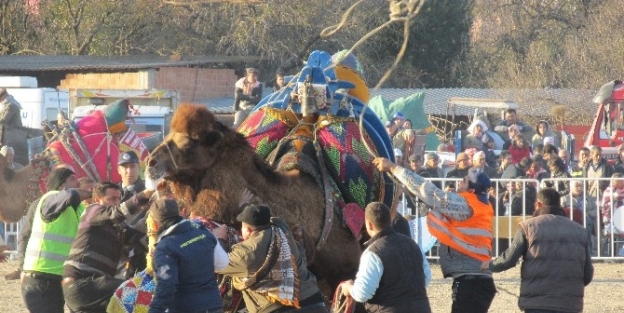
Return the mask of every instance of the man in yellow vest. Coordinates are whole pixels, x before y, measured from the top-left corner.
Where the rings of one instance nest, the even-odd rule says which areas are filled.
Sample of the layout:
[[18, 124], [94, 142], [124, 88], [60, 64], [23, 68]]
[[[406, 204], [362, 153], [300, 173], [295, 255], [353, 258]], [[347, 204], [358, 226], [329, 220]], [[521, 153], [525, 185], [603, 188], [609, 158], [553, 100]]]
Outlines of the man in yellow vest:
[[28, 310], [32, 313], [64, 313], [64, 302], [61, 284], [64, 262], [68, 257], [72, 243], [76, 235], [80, 218], [84, 210], [82, 201], [91, 197], [90, 191], [69, 188], [78, 188], [78, 182], [72, 170], [64, 167], [53, 170], [48, 177], [48, 186], [60, 186], [49, 191], [40, 198], [35, 209], [32, 224], [32, 231], [26, 249], [21, 280], [22, 295]]
[[456, 188], [457, 192], [445, 192], [415, 173], [399, 166], [385, 158], [376, 158], [373, 163], [380, 171], [390, 173], [412, 193], [431, 208], [427, 216], [427, 222], [429, 230], [440, 242], [439, 256], [441, 267], [444, 277], [453, 277], [452, 294], [453, 303], [452, 308], [453, 313], [487, 312], [496, 292], [491, 272], [487, 271], [481, 272], [481, 262], [491, 260], [492, 222], [494, 214], [494, 210], [488, 199], [488, 192], [491, 187], [491, 182], [486, 174], [476, 169], [471, 168], [466, 177], [459, 181]]

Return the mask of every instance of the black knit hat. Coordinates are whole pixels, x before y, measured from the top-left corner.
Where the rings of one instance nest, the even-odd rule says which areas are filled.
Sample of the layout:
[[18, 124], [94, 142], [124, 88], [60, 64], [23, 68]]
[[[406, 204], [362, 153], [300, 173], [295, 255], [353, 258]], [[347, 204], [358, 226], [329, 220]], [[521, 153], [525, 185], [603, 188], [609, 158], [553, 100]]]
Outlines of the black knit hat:
[[179, 209], [177, 204], [175, 200], [169, 199], [160, 199], [153, 202], [151, 206], [149, 211], [153, 219], [157, 222], [162, 225], [164, 221], [175, 218], [180, 217]]
[[138, 156], [135, 152], [130, 150], [130, 151], [125, 152], [120, 155], [118, 161], [118, 165], [123, 165], [129, 163], [140, 163], [139, 157]]
[[254, 226], [264, 226], [270, 224], [271, 214], [269, 207], [262, 205], [246, 205], [243, 210], [237, 217], [237, 221], [245, 223]]
[[52, 171], [51, 171], [49, 175], [47, 180], [46, 187], [48, 191], [57, 190], [62, 186], [71, 175], [76, 175], [73, 171], [67, 168], [58, 168]]

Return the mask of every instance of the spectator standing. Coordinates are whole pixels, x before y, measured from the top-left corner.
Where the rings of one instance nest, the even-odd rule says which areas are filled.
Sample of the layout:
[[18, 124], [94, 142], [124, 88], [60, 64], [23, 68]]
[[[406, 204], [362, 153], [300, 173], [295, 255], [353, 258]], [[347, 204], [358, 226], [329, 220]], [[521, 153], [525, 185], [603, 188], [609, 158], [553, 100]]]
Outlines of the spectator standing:
[[570, 175], [567, 171], [567, 168], [562, 160], [557, 157], [548, 161], [548, 165], [551, 173], [551, 178], [556, 179], [563, 179], [565, 180], [560, 180], [547, 184], [547, 187], [555, 188], [559, 193], [562, 198], [569, 194], [570, 190], [569, 181]]
[[568, 173], [571, 174], [572, 174], [572, 166], [569, 152], [565, 149], [560, 149], [558, 153], [558, 157], [563, 161]]
[[417, 134], [425, 134], [423, 133], [419, 133], [412, 129], [404, 129], [394, 137], [393, 144], [394, 148], [401, 150], [405, 159], [412, 155], [418, 155], [422, 157], [425, 151], [425, 140], [417, 140]]
[[[168, 199], [164, 200], [160, 199], [155, 201], [151, 206], [149, 212], [150, 218], [156, 225], [159, 238], [154, 251], [154, 272], [157, 282], [148, 313], [180, 312], [207, 313], [223, 313], [222, 302], [214, 272], [223, 269], [228, 263], [228, 257], [216, 237], [206, 228], [198, 223], [194, 223], [181, 217], [177, 204], [174, 200]], [[223, 225], [220, 229], [225, 230]]]
[[583, 175], [585, 175], [584, 171], [585, 167], [589, 162], [590, 158], [590, 152], [589, 148], [585, 147], [584, 147], [580, 149], [579, 153], [578, 160], [576, 163], [572, 164], [572, 169], [570, 173], [572, 177], [586, 177]]
[[542, 166], [542, 162], [541, 155], [540, 157], [539, 155], [532, 158], [532, 161], [527, 172], [526, 173], [527, 178], [531, 179], [535, 179], [539, 181], [540, 182], [545, 178], [549, 177], [550, 175]]
[[550, 130], [550, 126], [548, 122], [544, 120], [540, 120], [537, 124], [536, 129], [536, 134], [532, 138], [531, 142], [533, 147], [537, 146], [539, 144], [545, 144], [548, 142], [545, 142], [546, 138], [553, 138], [549, 142], [554, 139], [553, 145], [556, 147], [560, 147], [559, 137], [554, 133]]
[[514, 140], [509, 149], [510, 155], [511, 153], [511, 158], [512, 164], [516, 164], [524, 158], [531, 158], [531, 150], [528, 143], [522, 134], [517, 134]]
[[25, 249], [21, 285], [22, 296], [28, 310], [32, 313], [62, 313], [64, 309], [64, 300], [61, 285], [63, 270], [63, 263], [70, 253], [71, 243], [76, 236], [81, 215], [84, 211], [82, 200], [92, 197], [88, 192], [72, 192], [68, 190], [59, 191], [64, 187], [73, 188], [77, 187], [77, 180], [72, 170], [65, 168], [59, 168], [51, 172], [47, 184], [50, 190], [37, 201], [32, 214], [32, 223], [30, 228], [28, 242]]
[[[423, 177], [432, 178], [443, 178], [443, 173], [439, 166], [440, 157], [434, 152], [430, 152], [426, 154], [426, 162], [424, 167], [420, 169], [421, 170], [417, 173]], [[440, 181], [437, 181], [433, 184], [440, 189], [442, 185]]]
[[[268, 206], [262, 205], [254, 205], [246, 204], [236, 220], [242, 223], [241, 233], [244, 241], [234, 245], [229, 253], [229, 264], [223, 269], [217, 269], [217, 273], [232, 276], [234, 281], [234, 287], [242, 291], [247, 309], [250, 313], [287, 312], [296, 312], [298, 307], [310, 313], [326, 313], [323, 296], [318, 288], [315, 276], [308, 270], [304, 251], [298, 247], [289, 228], [281, 218], [272, 217]], [[272, 263], [267, 261], [275, 257], [277, 261]], [[224, 234], [220, 234], [219, 238], [225, 239]]]
[[402, 126], [403, 129], [413, 129], [413, 123], [411, 119], [405, 119], [405, 120]]
[[0, 154], [5, 157], [8, 165], [8, 168], [12, 169], [13, 171], [17, 171], [21, 170], [24, 166], [16, 162], [14, 162], [14, 158], [15, 152], [13, 148], [9, 146], [5, 145], [0, 148]]
[[499, 165], [497, 168], [497, 175], [496, 177], [500, 178], [508, 167], [512, 165], [513, 165], [511, 155], [509, 151], [505, 150], [503, 150], [499, 155]]
[[423, 164], [423, 160], [422, 156], [416, 155], [410, 155], [409, 158], [409, 169], [415, 172], [418, 172], [422, 166]]
[[583, 306], [584, 289], [591, 281], [593, 277], [593, 267], [591, 261], [589, 240], [585, 229], [565, 216], [560, 204], [559, 194], [554, 189], [547, 188], [540, 190], [536, 203], [535, 217], [521, 222], [510, 247], [497, 258], [491, 261], [483, 262], [481, 268], [485, 271], [500, 272], [515, 266], [520, 258], [523, 258], [521, 273], [520, 297], [518, 301], [519, 308], [527, 313], [582, 312]]
[[394, 154], [395, 160], [397, 164], [402, 164], [400, 165], [404, 166], [404, 158], [403, 154], [401, 150], [397, 148], [395, 148], [393, 152], [394, 152]]
[[614, 173], [611, 177], [611, 181], [610, 186], [606, 188], [603, 194], [601, 205], [601, 210], [602, 218], [605, 224], [610, 221], [613, 213], [616, 209], [624, 205], [624, 174]]
[[427, 217], [429, 230], [441, 243], [439, 260], [444, 277], [453, 277], [452, 297], [453, 301], [452, 312], [487, 312], [496, 292], [493, 280], [490, 272], [480, 272], [481, 262], [491, 259], [492, 225], [494, 210], [490, 204], [488, 191], [491, 187], [491, 180], [483, 173], [471, 170], [467, 176], [457, 184], [457, 193], [446, 193], [420, 176], [393, 163], [389, 160], [384, 158], [377, 158], [373, 162], [380, 171], [391, 173], [415, 195], [432, 208]]
[[455, 168], [447, 173], [446, 177], [449, 178], [462, 178], [467, 176], [471, 164], [469, 156], [466, 153], [462, 152], [457, 155], [457, 156], [455, 164]]
[[463, 148], [465, 149], [474, 148], [478, 150], [482, 150], [483, 146], [483, 137], [488, 128], [484, 121], [480, 119], [475, 119], [467, 129], [469, 133], [463, 140]]
[[398, 133], [398, 129], [396, 125], [391, 121], [388, 121], [385, 123], [385, 127], [387, 132], [390, 137], [390, 139], [394, 141], [394, 139]]
[[22, 127], [21, 112], [22, 108], [20, 104], [11, 96], [5, 88], [0, 88], [0, 128], [5, 127]]
[[63, 267], [63, 277], [62, 286], [65, 302], [72, 312], [105, 312], [110, 299], [114, 292], [124, 280], [115, 278], [118, 263], [121, 257], [124, 241], [134, 240], [138, 241], [144, 234], [124, 226], [122, 222], [127, 218], [138, 212], [141, 207], [148, 208], [147, 204], [154, 190], [146, 190], [121, 204], [121, 189], [118, 185], [108, 182], [96, 184], [93, 191], [93, 198], [94, 204], [87, 208], [81, 220], [76, 238], [73, 242], [68, 258]]
[[[532, 184], [524, 181], [519, 180], [514, 182], [515, 186], [515, 191], [511, 197], [510, 204], [510, 214], [514, 216], [532, 216], [535, 210], [535, 202], [537, 195], [537, 191], [536, 187]], [[517, 179], [525, 179], [527, 178], [522, 176]]]
[[509, 150], [514, 141], [516, 136], [521, 132], [519, 132], [519, 128], [516, 124], [509, 126], [507, 129], [508, 139], [504, 141], [504, 143], [502, 149], [505, 150]]
[[425, 278], [422, 252], [416, 243], [408, 237], [393, 231], [391, 224], [391, 216], [389, 208], [381, 202], [372, 202], [365, 208], [365, 224], [367, 232], [372, 238], [366, 242], [367, 249], [362, 253], [359, 267], [355, 281], [351, 280], [341, 284], [344, 296], [350, 296], [357, 302], [364, 303], [367, 312], [424, 313], [431, 312], [425, 286]]
[[405, 121], [405, 117], [403, 113], [399, 112], [395, 112], [393, 116], [392, 122], [394, 123], [397, 128], [398, 133], [399, 132], [403, 130], [403, 125]]
[[235, 93], [233, 109], [236, 111], [235, 115], [234, 128], [237, 128], [244, 120], [252, 109], [259, 103], [262, 98], [262, 93], [263, 85], [258, 79], [260, 72], [254, 68], [246, 68], [246, 76], [238, 80], [235, 84]]
[[532, 131], [532, 128], [523, 122], [518, 119], [516, 109], [507, 109], [505, 112], [505, 119], [503, 120], [496, 126], [494, 130], [499, 133], [506, 133], [509, 127], [513, 125], [517, 126], [519, 132], [523, 132], [523, 133]]
[[591, 235], [592, 255], [596, 254], [597, 250], [596, 232], [597, 204], [596, 199], [586, 193], [583, 182], [581, 181], [572, 180], [570, 183], [570, 194], [567, 196], [562, 198], [562, 205], [564, 208], [568, 208], [572, 210], [579, 210], [584, 213], [585, 219], [585, 227]]
[[614, 167], [614, 172], [620, 173], [624, 174], [624, 144], [620, 144], [617, 149], [618, 155], [615, 163], [613, 167]]
[[490, 136], [486, 134], [486, 135], [483, 136], [484, 145], [482, 151], [484, 152], [487, 166], [491, 168], [497, 168], [498, 166], [498, 157], [494, 151], [494, 148], [495, 144], [494, 139]]
[[[614, 171], [612, 166], [602, 156], [602, 147], [595, 145], [590, 147], [590, 160], [585, 165], [583, 172], [583, 177], [600, 179], [601, 178], [610, 178], [613, 174]], [[607, 187], [609, 184], [609, 180], [590, 180], [588, 185], [590, 195], [598, 199], [602, 193]]]
[[488, 177], [496, 177], [496, 168], [489, 167], [486, 161], [486, 157], [484, 151], [480, 151], [476, 153], [473, 155], [472, 168], [477, 170], [477, 171], [485, 173]]

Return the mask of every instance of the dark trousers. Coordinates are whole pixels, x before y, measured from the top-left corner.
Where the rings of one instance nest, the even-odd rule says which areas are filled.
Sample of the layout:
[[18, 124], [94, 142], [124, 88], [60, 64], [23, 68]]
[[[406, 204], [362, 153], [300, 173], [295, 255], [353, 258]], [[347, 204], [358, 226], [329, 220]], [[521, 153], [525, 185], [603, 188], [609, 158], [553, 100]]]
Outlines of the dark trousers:
[[61, 286], [61, 281], [62, 277], [59, 275], [43, 274], [45, 275], [37, 275], [37, 273], [24, 273], [21, 286], [22, 296], [25, 304], [30, 313], [64, 313], [64, 303], [63, 294]]
[[496, 289], [492, 278], [487, 276], [471, 275], [459, 276], [461, 277], [454, 278], [452, 286], [453, 301], [452, 308], [452, 313], [487, 313], [496, 293]]
[[67, 305], [72, 313], [106, 313], [106, 308], [114, 292], [125, 280], [102, 276], [94, 276], [75, 280], [62, 286], [62, 291]]

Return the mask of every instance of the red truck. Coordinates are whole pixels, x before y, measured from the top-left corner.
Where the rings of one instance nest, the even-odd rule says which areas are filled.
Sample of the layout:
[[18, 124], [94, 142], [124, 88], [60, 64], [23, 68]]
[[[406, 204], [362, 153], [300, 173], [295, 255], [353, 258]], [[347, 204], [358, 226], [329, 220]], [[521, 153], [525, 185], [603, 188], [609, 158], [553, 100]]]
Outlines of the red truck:
[[597, 145], [602, 147], [604, 158], [612, 160], [617, 158], [617, 147], [624, 142], [624, 83], [620, 80], [614, 80], [602, 86], [596, 95], [593, 99], [593, 103], [598, 104], [598, 109], [591, 127], [585, 139], [584, 146]]

